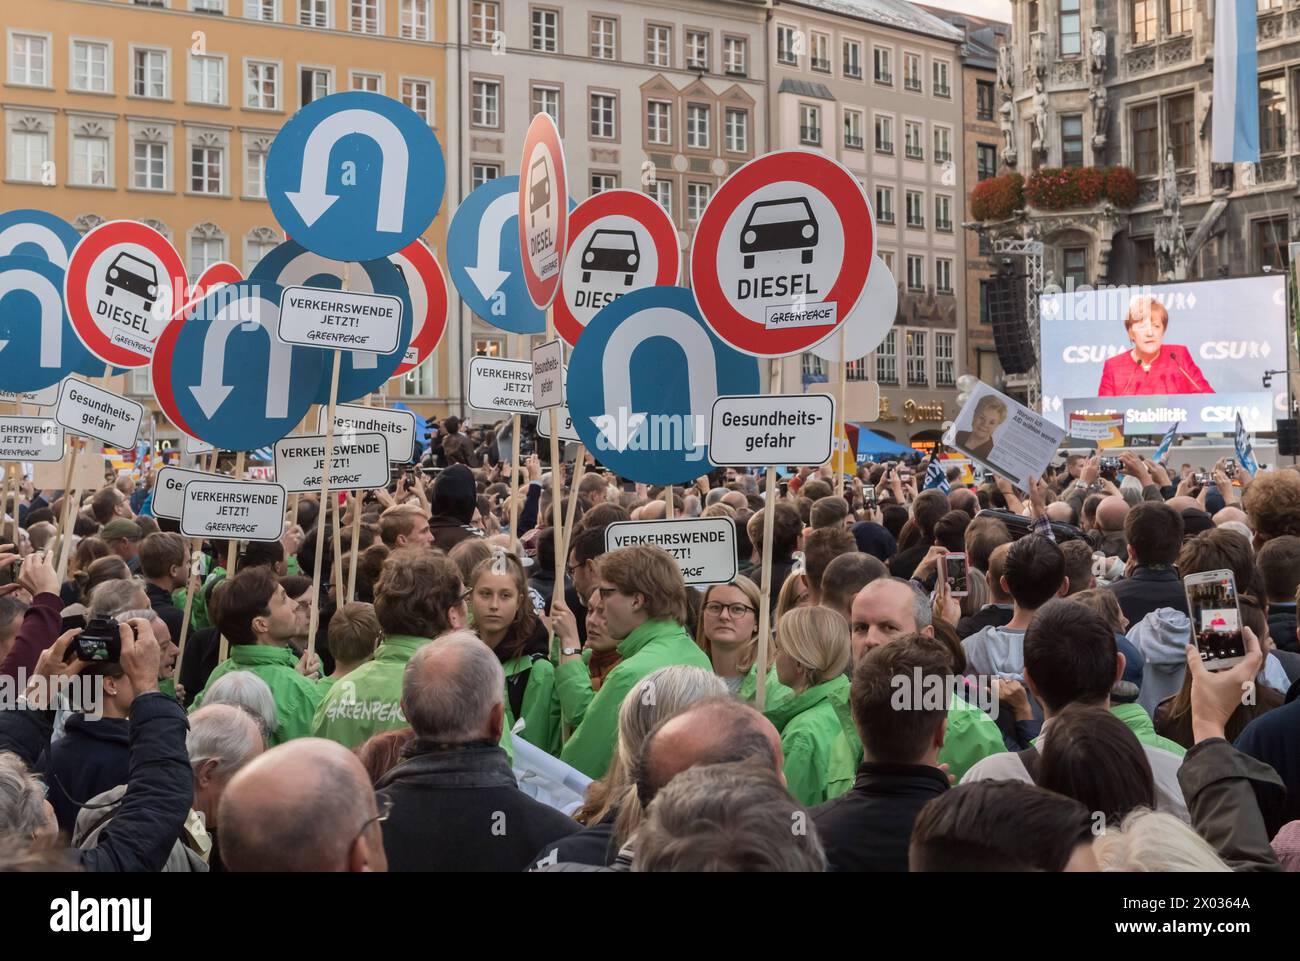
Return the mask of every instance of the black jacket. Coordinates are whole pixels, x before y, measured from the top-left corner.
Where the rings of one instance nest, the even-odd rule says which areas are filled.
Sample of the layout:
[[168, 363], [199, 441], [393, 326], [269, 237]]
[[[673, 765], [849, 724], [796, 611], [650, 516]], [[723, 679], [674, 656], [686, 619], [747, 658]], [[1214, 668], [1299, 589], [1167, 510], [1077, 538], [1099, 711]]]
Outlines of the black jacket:
[[71, 834], [75, 827], [76, 817], [85, 801], [128, 781], [129, 772], [129, 723], [127, 719], [102, 717], [97, 720], [89, 720], [82, 714], [71, 714], [66, 720], [64, 737], [52, 743], [47, 755], [45, 769], [49, 786], [48, 799], [54, 809], [61, 830]]
[[172, 643], [178, 643], [185, 612], [175, 606], [169, 592], [153, 584], [146, 582], [145, 589], [151, 608], [167, 626], [171, 634]]
[[559, 838], [580, 831], [580, 826], [565, 815], [530, 798], [519, 789], [505, 753], [495, 742], [479, 742], [451, 747], [423, 744], [418, 740], [412, 744], [415, 753], [386, 774], [375, 787], [394, 801], [391, 814], [382, 826], [389, 871], [522, 871], [532, 865], [532, 855]]
[[1275, 645], [1285, 651], [1300, 652], [1300, 643], [1297, 639], [1296, 631], [1297, 625], [1297, 611], [1295, 602], [1269, 602], [1268, 607], [1268, 620], [1270, 635]]
[[987, 627], [1002, 627], [1010, 622], [1014, 614], [1013, 604], [987, 604], [974, 614], [960, 619], [956, 626], [956, 630], [959, 638], [963, 639]]
[[908, 849], [911, 833], [917, 814], [926, 803], [948, 790], [947, 776], [937, 768], [925, 765], [864, 762], [859, 766], [853, 789], [813, 809], [812, 816], [827, 856], [829, 869], [837, 871], [878, 872], [906, 872], [908, 868]]
[[916, 568], [925, 557], [932, 545], [931, 543], [920, 543], [899, 553], [887, 565], [892, 576], [910, 580]]
[[563, 837], [548, 845], [534, 856], [530, 870], [539, 870], [548, 865], [570, 863], [603, 867], [611, 866], [618, 855], [618, 851], [614, 846], [614, 828], [619, 812], [619, 808], [612, 808], [600, 821], [573, 834]]
[[188, 637], [182, 660], [176, 671], [180, 684], [184, 687], [186, 708], [190, 705], [194, 699], [206, 686], [208, 679], [219, 663], [220, 636], [217, 628], [211, 627], [192, 632]]
[[1294, 700], [1256, 718], [1238, 735], [1235, 746], [1239, 751], [1271, 766], [1280, 777], [1286, 789], [1285, 810], [1276, 813], [1265, 810], [1265, 816], [1269, 824], [1270, 838], [1284, 823], [1300, 818], [1300, 739], [1296, 733], [1300, 728], [1300, 700]]
[[1137, 566], [1131, 575], [1113, 583], [1110, 587], [1130, 625], [1136, 625], [1149, 613], [1159, 608], [1171, 608], [1188, 614], [1185, 591], [1177, 570], [1172, 567], [1155, 568], [1146, 566]]

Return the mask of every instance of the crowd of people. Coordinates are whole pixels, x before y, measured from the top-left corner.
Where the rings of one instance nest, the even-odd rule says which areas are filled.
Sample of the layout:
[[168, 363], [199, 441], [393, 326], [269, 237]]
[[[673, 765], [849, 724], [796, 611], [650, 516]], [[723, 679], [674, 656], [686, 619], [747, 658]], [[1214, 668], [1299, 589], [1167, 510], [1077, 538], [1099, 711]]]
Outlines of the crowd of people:
[[[0, 680], [23, 694], [0, 711], [0, 869], [115, 871], [1300, 871], [1300, 471], [1172, 470], [1126, 451], [1116, 472], [1097, 456], [1070, 454], [1021, 492], [1002, 479], [926, 487], [924, 468], [866, 463], [839, 488], [829, 467], [793, 470], [768, 504], [761, 475], [726, 468], [673, 488], [625, 482], [592, 463], [575, 486], [564, 473], [559, 514], [573, 529], [555, 529], [552, 478], [530, 455], [512, 483], [491, 436], [461, 434], [459, 422], [443, 424], [437, 447], [379, 491], [296, 499], [279, 543], [189, 542], [171, 520], [151, 518], [149, 483], [122, 476], [70, 506], [76, 523], [61, 532], [65, 493], [24, 487], [8, 504], [0, 566]], [[741, 573], [728, 582], [688, 588], [674, 559], [655, 545], [606, 550], [605, 529], [614, 522], [671, 516], [734, 521]], [[1209, 670], [1194, 644], [1183, 578], [1230, 569], [1239, 592], [1246, 656], [1228, 670]], [[579, 787], [568, 805], [531, 787], [540, 757]], [[115, 658], [84, 660], [80, 636], [115, 631]], [[943, 558], [965, 554], [967, 592], [955, 597]], [[316, 596], [310, 577], [319, 551], [323, 577]], [[321, 608], [316, 638], [308, 638], [313, 603]]]

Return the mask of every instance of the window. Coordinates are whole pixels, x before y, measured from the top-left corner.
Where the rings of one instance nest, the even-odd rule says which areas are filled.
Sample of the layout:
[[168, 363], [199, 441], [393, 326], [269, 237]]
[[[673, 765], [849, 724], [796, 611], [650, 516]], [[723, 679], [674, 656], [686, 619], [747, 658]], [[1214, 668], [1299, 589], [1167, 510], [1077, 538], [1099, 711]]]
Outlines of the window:
[[500, 124], [499, 107], [501, 86], [500, 81], [472, 80], [471, 125], [478, 127], [498, 128]]
[[1168, 33], [1175, 34], [1190, 32], [1193, 27], [1194, 0], [1166, 0], [1166, 9], [1168, 24]]
[[1081, 115], [1074, 115], [1061, 117], [1062, 167], [1082, 167], [1084, 159], [1083, 119]]
[[907, 227], [924, 228], [924, 194], [919, 191], [905, 190], [906, 220]]
[[11, 35], [9, 83], [37, 86], [50, 86], [50, 81], [49, 37], [41, 35], [14, 33]]
[[244, 0], [244, 18], [249, 19], [268, 22], [274, 22], [278, 20], [278, 0]]
[[618, 180], [618, 175], [614, 173], [592, 173], [590, 179], [590, 194], [593, 195], [610, 190], [617, 189], [619, 185]]
[[495, 0], [474, 0], [471, 4], [471, 42], [478, 44], [489, 45], [493, 43], [499, 28], [500, 3]]
[[991, 316], [989, 304], [990, 291], [992, 282], [988, 279], [980, 279], [979, 284], [979, 323], [982, 325], [991, 325]]
[[354, 71], [351, 74], [351, 90], [383, 94], [384, 90], [384, 75]]
[[887, 154], [893, 154], [892, 117], [877, 115], [874, 122], [875, 130], [875, 149], [879, 152]]
[[1256, 221], [1254, 225], [1255, 270], [1260, 272], [1265, 266], [1279, 271], [1287, 267], [1288, 260], [1288, 226], [1287, 217]]
[[981, 181], [996, 176], [997, 166], [997, 149], [995, 145], [984, 143], [976, 143], [977, 179]]
[[263, 236], [263, 232], [272, 233], [268, 228], [256, 228], [245, 240], [245, 250], [244, 273], [247, 277], [268, 253], [277, 246], [278, 241], [273, 238]]
[[500, 176], [501, 170], [500, 164], [475, 162], [471, 166], [471, 188], [474, 189]]
[[893, 251], [880, 250], [878, 254], [891, 275], [895, 275], [894, 267], [895, 259]]
[[725, 147], [728, 152], [737, 153], [744, 153], [748, 151], [748, 128], [749, 114], [747, 110], [735, 108], [727, 108], [725, 112]]
[[48, 131], [37, 131], [11, 130], [9, 134], [9, 178], [13, 180], [35, 182], [41, 182], [45, 164], [50, 160], [50, 143]]
[[132, 56], [132, 92], [134, 96], [155, 99], [164, 99], [167, 95], [167, 64], [168, 54], [166, 50], [146, 49], [135, 49]]
[[863, 124], [863, 116], [861, 111], [855, 110], [846, 110], [844, 114], [844, 148], [859, 150], [864, 147]]
[[593, 58], [611, 60], [616, 59], [617, 49], [617, 22], [613, 18], [605, 17], [593, 17], [590, 26], [590, 54]]
[[923, 291], [925, 286], [924, 269], [924, 260], [922, 256], [908, 254], [907, 259], [907, 285], [909, 290], [916, 291]]
[[647, 141], [652, 144], [671, 144], [671, 111], [672, 107], [671, 102], [651, 100], [646, 104], [647, 128]]
[[401, 38], [406, 39], [426, 41], [430, 39], [430, 0], [401, 0], [399, 11], [399, 34]]
[[435, 383], [436, 371], [434, 358], [430, 357], [420, 364], [406, 373], [401, 380], [401, 392], [403, 396], [420, 397], [431, 397], [436, 395], [436, 387]]
[[1030, 33], [1037, 32], [1039, 28], [1039, 7], [1038, 0], [1030, 0], [1027, 6], [1027, 16], [1028, 28]]
[[935, 230], [951, 232], [953, 228], [951, 212], [952, 198], [946, 195], [935, 195]]
[[191, 0], [190, 6], [193, 11], [197, 12], [210, 13], [224, 15], [224, 0]]
[[776, 29], [777, 43], [777, 59], [778, 63], [789, 65], [796, 65], [798, 61], [798, 53], [796, 37], [797, 32], [795, 28], [791, 26], [778, 24]]
[[298, 0], [299, 8], [299, 24], [304, 26], [326, 28], [330, 27], [330, 17], [329, 12], [330, 0]]
[[559, 11], [554, 9], [534, 8], [531, 13], [531, 48], [535, 51], [549, 53], [557, 53], [559, 36]]
[[189, 237], [189, 268], [192, 276], [197, 276], [210, 267], [225, 260], [225, 243], [224, 238], [207, 236], [196, 233]]
[[303, 68], [300, 72], [300, 85], [301, 105], [305, 106], [317, 99], [330, 95], [332, 86], [332, 79], [329, 70], [315, 68]]
[[350, 28], [352, 32], [371, 34], [379, 34], [379, 0], [350, 0]]
[[266, 162], [267, 153], [262, 144], [258, 143], [246, 148], [245, 155], [245, 192], [248, 197], [261, 198], [266, 198], [265, 184]]
[[148, 190], [167, 190], [166, 184], [168, 147], [167, 143], [137, 141], [133, 144], [132, 173], [132, 186], [137, 189]]
[[897, 330], [892, 327], [876, 350], [876, 380], [883, 384], [896, 385], [898, 381], [897, 364]]
[[109, 148], [109, 140], [105, 137], [73, 135], [73, 158], [72, 183], [84, 186], [108, 186]]
[[936, 258], [936, 292], [941, 293], [952, 293], [952, 260], [944, 258]]
[[995, 102], [995, 85], [992, 81], [976, 80], [977, 94], [977, 120], [994, 120]]
[[687, 184], [687, 209], [686, 214], [688, 223], [695, 224], [700, 220], [711, 196], [711, 186], [706, 183], [691, 182]]
[[831, 69], [831, 63], [829, 54], [830, 38], [827, 34], [813, 33], [810, 36], [810, 66], [812, 70], [829, 73]]
[[220, 105], [224, 103], [224, 71], [225, 63], [222, 57], [210, 55], [190, 55], [190, 77], [189, 100], [196, 103], [211, 105]]
[[648, 25], [646, 29], [646, 63], [651, 66], [662, 67], [671, 67], [672, 27], [657, 25]]
[[1133, 165], [1135, 174], [1139, 176], [1154, 176], [1158, 174], [1160, 167], [1159, 155], [1158, 104], [1152, 103], [1134, 107], [1130, 112], [1130, 123], [1132, 135]]
[[1069, 247], [1062, 250], [1063, 276], [1067, 290], [1072, 283], [1075, 288], [1087, 283], [1087, 247]]
[[726, 74], [736, 76], [745, 76], [747, 72], [747, 42], [745, 38], [730, 36], [723, 39], [723, 52], [724, 70]]
[[950, 387], [955, 385], [955, 334], [935, 331], [935, 378], [937, 387]]
[[922, 140], [922, 123], [914, 121], [905, 121], [905, 156], [909, 159], [924, 159], [924, 154]]
[[432, 124], [431, 105], [431, 81], [409, 78], [401, 78], [401, 99], [402, 103], [419, 115], [427, 123]]
[[597, 139], [614, 139], [617, 131], [616, 98], [613, 94], [601, 93], [595, 93], [590, 95], [590, 137]]
[[926, 349], [927, 333], [923, 331], [908, 330], [906, 334], [906, 342], [907, 382], [909, 386], [918, 387], [928, 387], [928, 379], [926, 369]]
[[894, 194], [892, 187], [877, 186], [875, 194], [876, 212], [877, 221], [884, 224], [895, 224], [895, 217], [893, 200]]
[[1059, 0], [1059, 51], [1062, 56], [1076, 56], [1081, 53], [1080, 0]]
[[686, 69], [705, 71], [709, 70], [710, 35], [706, 32], [698, 31], [687, 31], [685, 36], [686, 50]]
[[256, 61], [249, 61], [246, 65], [246, 106], [253, 109], [279, 110], [279, 66], [275, 63]]
[[710, 107], [706, 105], [694, 104], [687, 104], [687, 122], [686, 137], [687, 147], [698, 149], [708, 149], [710, 145]]
[[1189, 93], [1165, 100], [1167, 143], [1168, 150], [1173, 153], [1175, 166], [1179, 170], [1193, 167], [1195, 163], [1194, 106], [1194, 95]]
[[950, 76], [950, 63], [942, 60], [934, 60], [932, 64], [933, 72], [933, 90], [935, 97], [951, 97]]
[[222, 193], [224, 158], [223, 148], [197, 145], [191, 147], [190, 165], [190, 191], [194, 193], [215, 194]]
[[1286, 133], [1287, 111], [1285, 77], [1281, 74], [1260, 79], [1258, 96], [1259, 108], [1260, 148], [1262, 153], [1284, 152], [1286, 148]]
[[646, 187], [646, 192], [661, 205], [671, 218], [673, 217], [673, 199], [672, 182], [667, 180], [652, 180]]
[[904, 89], [911, 91], [918, 92], [922, 91], [921, 68], [921, 58], [920, 54], [904, 52]]
[[531, 112], [534, 116], [538, 113], [548, 113], [558, 126], [561, 118], [560, 107], [560, 89], [556, 87], [543, 85], [533, 85], [532, 92]]
[[885, 85], [892, 85], [893, 81], [892, 74], [892, 62], [891, 49], [876, 46], [873, 50], [874, 72], [874, 78], [876, 82]]
[[950, 128], [937, 126], [933, 129], [934, 139], [934, 162], [940, 164], [945, 163], [952, 159], [951, 148], [951, 132]]
[[843, 74], [846, 78], [857, 79], [862, 79], [862, 68], [861, 55], [862, 45], [860, 41], [856, 40], [845, 39], [842, 44], [842, 66]]
[[801, 369], [802, 381], [805, 385], [813, 383], [826, 383], [828, 379], [827, 367], [829, 362], [811, 353], [803, 353], [801, 357]]
[[800, 139], [802, 144], [821, 146], [821, 107], [816, 105], [800, 104]]
[[110, 76], [109, 59], [109, 46], [106, 42], [74, 41], [72, 52], [72, 72], [71, 85], [74, 90], [89, 92], [108, 92]]
[[1155, 40], [1157, 31], [1157, 19], [1156, 0], [1130, 0], [1130, 5], [1133, 29], [1132, 43], [1137, 44], [1147, 43]]

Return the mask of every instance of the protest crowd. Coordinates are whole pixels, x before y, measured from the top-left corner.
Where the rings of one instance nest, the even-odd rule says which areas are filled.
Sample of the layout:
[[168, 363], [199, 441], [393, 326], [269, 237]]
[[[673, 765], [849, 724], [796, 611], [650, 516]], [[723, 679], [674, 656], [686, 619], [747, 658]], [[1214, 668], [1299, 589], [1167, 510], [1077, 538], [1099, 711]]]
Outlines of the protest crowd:
[[[626, 482], [590, 462], [575, 486], [566, 470], [558, 513], [549, 472], [531, 455], [513, 480], [492, 432], [447, 419], [426, 452], [379, 490], [339, 495], [340, 511], [324, 511], [317, 495], [295, 497], [279, 543], [205, 542], [195, 558], [175, 522], [150, 516], [153, 476], [117, 478], [79, 499], [72, 531], [56, 545], [66, 492], [24, 488], [7, 504], [11, 542], [0, 563], [0, 681], [16, 691], [0, 713], [0, 870], [169, 871], [1300, 871], [1300, 471], [1165, 466], [1125, 451], [1117, 472], [1095, 455], [1065, 454], [1022, 492], [1000, 477], [971, 485], [922, 463], [863, 463], [839, 488], [831, 467], [791, 469], [768, 504], [760, 475], [727, 467], [671, 489]], [[669, 518], [719, 517], [735, 522], [740, 572], [728, 583], [688, 587], [670, 553], [649, 544], [606, 550], [610, 523]], [[1231, 668], [1210, 672], [1196, 653], [1183, 578], [1220, 569], [1234, 572], [1247, 655]], [[114, 630], [121, 656], [92, 664], [68, 654], [82, 632]], [[321, 617], [314, 646], [307, 637], [316, 552], [322, 552]], [[948, 554], [966, 554], [968, 591], [958, 598], [941, 572]], [[763, 616], [763, 536], [770, 520], [769, 616]], [[71, 552], [62, 579], [55, 552]]]

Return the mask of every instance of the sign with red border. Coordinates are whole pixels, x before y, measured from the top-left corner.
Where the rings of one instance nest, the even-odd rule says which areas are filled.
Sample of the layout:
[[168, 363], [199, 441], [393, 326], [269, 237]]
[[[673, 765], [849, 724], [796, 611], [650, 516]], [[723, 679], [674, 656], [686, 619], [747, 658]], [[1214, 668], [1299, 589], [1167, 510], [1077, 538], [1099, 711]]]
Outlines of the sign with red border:
[[227, 262], [219, 262], [211, 265], [205, 269], [187, 291], [185, 299], [187, 303], [202, 299], [206, 294], [219, 287], [244, 280], [242, 273], [234, 264]]
[[828, 338], [851, 314], [864, 290], [875, 249], [875, 217], [862, 185], [846, 167], [818, 152], [791, 150], [767, 154], [744, 165], [726, 180], [709, 203], [697, 227], [691, 253], [691, 279], [701, 314], [719, 337], [738, 350], [759, 357], [779, 357], [801, 352]]
[[574, 346], [585, 327], [602, 307], [629, 292], [652, 286], [676, 286], [679, 277], [681, 257], [679, 235], [669, 215], [659, 203], [646, 194], [625, 188], [600, 192], [579, 204], [569, 215], [568, 250], [564, 260], [559, 289], [554, 305], [554, 320], [557, 333], [569, 346]]
[[558, 128], [549, 114], [539, 112], [532, 119], [525, 138], [521, 158], [518, 196], [521, 260], [528, 293], [535, 306], [541, 310], [550, 306], [559, 288], [564, 253], [567, 249], [568, 217], [568, 195], [566, 162]]
[[148, 365], [158, 336], [184, 300], [188, 280], [181, 257], [164, 235], [140, 222], [120, 220], [104, 223], [87, 233], [72, 253], [64, 280], [64, 296], [69, 318], [80, 339], [93, 354], [105, 362], [121, 368], [136, 368]]
[[407, 284], [412, 310], [412, 336], [403, 359], [392, 377], [398, 377], [417, 367], [435, 350], [445, 333], [448, 303], [448, 296], [446, 280], [440, 264], [422, 240], [417, 239], [397, 253], [391, 254], [387, 259], [397, 267]]

